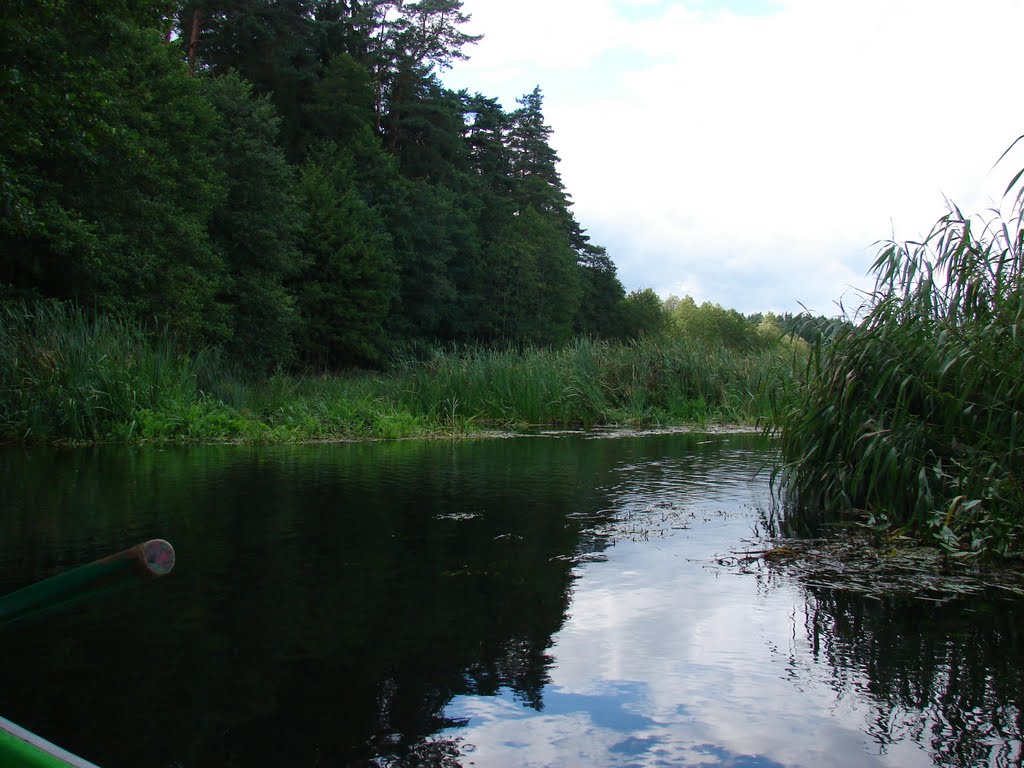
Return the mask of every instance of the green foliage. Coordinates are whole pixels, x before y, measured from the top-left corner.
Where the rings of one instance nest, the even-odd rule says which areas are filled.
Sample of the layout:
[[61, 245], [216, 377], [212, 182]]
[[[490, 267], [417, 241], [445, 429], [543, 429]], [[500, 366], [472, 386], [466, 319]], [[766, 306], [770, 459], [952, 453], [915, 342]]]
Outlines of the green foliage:
[[1024, 410], [1024, 345], [1020, 329], [1024, 311], [1020, 198], [1009, 218], [986, 221], [966, 216], [954, 207], [921, 243], [887, 243], [873, 266], [876, 284], [859, 324], [837, 324], [816, 342], [806, 371], [792, 392], [778, 401], [774, 416], [785, 461], [776, 476], [798, 515], [811, 520], [832, 517], [864, 519], [877, 530], [911, 531], [956, 553], [1019, 552], [1024, 529], [1024, 484], [1021, 477], [1020, 413]]
[[645, 336], [659, 336], [665, 332], [669, 323], [669, 315], [665, 305], [653, 290], [649, 289], [632, 292], [622, 300], [620, 307], [622, 318], [621, 326], [623, 334], [629, 338], [639, 338]]
[[302, 261], [296, 245], [305, 219], [296, 199], [293, 173], [276, 141], [279, 120], [270, 101], [264, 97], [254, 97], [251, 86], [233, 72], [204, 82], [203, 92], [222, 117], [211, 136], [215, 160], [224, 179], [224, 196], [212, 212], [209, 232], [227, 267], [219, 296], [229, 309], [230, 335], [224, 346], [228, 357], [248, 369], [259, 372], [292, 365], [295, 358], [294, 334], [298, 324], [296, 303], [285, 282], [297, 274]]
[[[806, 312], [797, 314], [787, 313], [775, 317], [776, 321], [785, 332], [802, 339], [810, 345], [819, 340], [822, 335], [827, 335], [834, 332], [837, 326], [851, 327], [852, 323], [845, 319], [827, 317], [823, 315], [813, 316]], [[752, 320], [756, 318], [759, 324], [764, 316], [750, 316]]]
[[508, 145], [511, 152], [513, 176], [517, 184], [516, 196], [520, 203], [547, 212], [551, 212], [568, 209], [568, 201], [557, 167], [559, 157], [549, 142], [554, 130], [546, 124], [543, 112], [543, 96], [539, 86], [516, 101], [521, 107], [511, 114]]
[[179, 54], [184, 54], [190, 43], [197, 9], [199, 25], [196, 69], [220, 76], [234, 70], [255, 86], [258, 93], [268, 95], [282, 119], [282, 138], [284, 146], [292, 159], [300, 159], [305, 148], [307, 107], [313, 100], [312, 93], [318, 77], [320, 51], [316, 49], [317, 26], [313, 17], [313, 3], [309, 0], [215, 0], [208, 2], [178, 2]]
[[391, 242], [378, 212], [365, 202], [357, 189], [351, 154], [332, 145], [322, 145], [313, 160], [302, 169], [299, 185], [300, 199], [309, 216], [302, 239], [302, 247], [309, 264], [295, 281], [301, 315], [300, 352], [307, 362], [320, 365], [372, 365], [380, 362], [387, 342], [385, 321], [397, 297], [398, 283]]
[[493, 301], [497, 309], [501, 337], [540, 344], [563, 343], [570, 337], [580, 298], [579, 278], [574, 256], [566, 236], [551, 219], [531, 207], [512, 217], [493, 245], [496, 269], [492, 276]]
[[[156, 0], [86, 0], [79, 2], [11, 0], [0, 19], [0, 206], [0, 297], [67, 300], [142, 327], [167, 326], [184, 345], [214, 347], [247, 377], [306, 367], [380, 366], [397, 339], [426, 348], [441, 341], [555, 345], [577, 334], [618, 339], [638, 332], [623, 328], [623, 289], [605, 249], [592, 244], [574, 218], [559, 173], [538, 87], [506, 113], [494, 98], [447, 90], [436, 77], [478, 39], [465, 33], [461, 0], [337, 4], [320, 0], [183, 2]], [[193, 423], [191, 411], [173, 423]]]
[[16, 3], [13, 13], [4, 15], [5, 34], [0, 36], [1, 79], [11, 86], [0, 89], [0, 125], [4, 126], [3, 196], [9, 213], [0, 225], [0, 279], [22, 293], [77, 299], [110, 311], [172, 322], [181, 333], [198, 340], [224, 338], [228, 332], [225, 314], [215, 295], [224, 269], [206, 231], [210, 212], [221, 196], [220, 175], [210, 160], [208, 137], [218, 118], [163, 38], [162, 20], [151, 4], [94, 2], [46, 4], [39, 12]]
[[416, 356], [403, 355], [392, 361], [393, 370], [386, 374], [351, 373], [333, 377], [249, 376], [214, 353], [183, 354], [166, 330], [148, 335], [136, 324], [55, 304], [28, 305], [14, 302], [0, 309], [0, 439], [31, 441], [220, 441], [275, 442], [357, 437], [389, 438], [472, 432], [486, 426], [569, 425], [661, 426], [715, 421], [750, 422], [766, 414], [766, 392], [791, 375], [785, 360], [775, 353], [744, 353], [669, 340], [646, 340], [626, 343], [582, 340], [560, 347], [432, 349]]
[[449, 265], [455, 251], [454, 235], [459, 231], [458, 221], [461, 217], [457, 205], [458, 197], [445, 187], [437, 187], [422, 179], [397, 179], [390, 189], [391, 197], [379, 205], [392, 237], [396, 259], [400, 267], [400, 298], [391, 326], [399, 337], [437, 339], [449, 316], [455, 297], [455, 289], [450, 276]]
[[[630, 320], [624, 308], [625, 290], [616, 275], [616, 269], [603, 246], [588, 246], [588, 260], [579, 264], [579, 271], [582, 295], [575, 321], [575, 332], [579, 335], [601, 338], [636, 337], [640, 332], [630, 329]], [[660, 300], [658, 306], [660, 312]]]
[[437, 184], [449, 184], [465, 170], [468, 162], [468, 154], [463, 135], [465, 129], [461, 100], [458, 95], [446, 89], [433, 77], [424, 78], [413, 69], [405, 68], [400, 71], [393, 91], [391, 109], [384, 119], [382, 127], [386, 146], [396, 157], [403, 175], [413, 179], [425, 179]]
[[789, 377], [791, 369], [784, 359], [772, 353], [744, 354], [717, 347], [701, 347], [676, 341], [648, 339], [628, 343], [578, 340], [558, 349], [535, 348], [496, 350], [477, 348], [448, 352], [437, 351], [426, 362], [410, 361], [399, 367], [397, 378], [403, 382], [400, 397], [410, 410], [450, 421], [456, 418], [500, 425], [574, 425], [626, 424], [636, 426], [660, 426], [710, 421], [751, 422], [766, 413], [766, 393], [780, 383], [765, 384], [765, 377]]
[[758, 327], [750, 322], [736, 310], [726, 309], [717, 304], [705, 302], [698, 306], [689, 295], [681, 299], [671, 295], [665, 302], [665, 311], [667, 315], [669, 331], [675, 335], [702, 343], [714, 343], [738, 350], [764, 348], [771, 345], [766, 337], [758, 333]]
[[311, 103], [308, 108], [311, 138], [317, 138], [343, 144], [350, 141], [366, 128], [372, 127], [374, 118], [374, 92], [367, 69], [346, 53], [338, 53], [331, 58], [318, 81], [314, 84]]
[[496, 99], [488, 98], [478, 93], [471, 96], [465, 92], [461, 92], [463, 119], [467, 122], [463, 132], [470, 156], [471, 167], [486, 189], [495, 195], [508, 194], [512, 185], [512, 149], [507, 139], [512, 123], [511, 116], [504, 111]]
[[149, 337], [134, 323], [116, 320], [107, 315], [89, 315], [81, 310], [54, 303], [29, 305], [21, 302], [0, 303], [0, 439], [46, 440], [99, 440], [117, 434], [129, 439], [145, 436], [138, 431], [139, 417], [145, 409], [160, 411], [177, 403], [194, 401], [198, 397], [197, 376], [206, 364], [208, 353], [182, 354], [166, 330]]

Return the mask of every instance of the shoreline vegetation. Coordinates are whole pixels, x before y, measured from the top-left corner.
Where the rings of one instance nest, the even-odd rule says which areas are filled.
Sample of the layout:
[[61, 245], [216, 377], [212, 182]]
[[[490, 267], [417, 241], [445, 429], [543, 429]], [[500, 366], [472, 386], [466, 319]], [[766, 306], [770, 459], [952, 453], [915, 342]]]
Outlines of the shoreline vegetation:
[[462, 2], [344, 4], [317, 2], [214, 4], [128, 0], [66, 2], [14, 0], [0, 24], [0, 123], [4, 128], [0, 195], [0, 439], [47, 443], [184, 440], [267, 442], [445, 434], [528, 425], [651, 425], [755, 420], [766, 414], [764, 379], [785, 370], [787, 318], [752, 317], [687, 298], [664, 301], [650, 288], [626, 293], [613, 259], [577, 219], [560, 171], [539, 85], [508, 106], [480, 92], [447, 89], [438, 75], [468, 53], [479, 37], [466, 32]]
[[9, 442], [67, 444], [161, 442], [218, 442], [271, 443], [350, 439], [468, 436], [541, 427], [620, 427], [637, 429], [724, 424], [753, 425], [768, 414], [769, 393], [793, 373], [796, 356], [806, 354], [803, 341], [776, 337], [738, 349], [715, 343], [666, 335], [629, 341], [579, 339], [561, 347], [486, 348], [482, 346], [421, 348], [395, 352], [386, 371], [356, 371], [326, 375], [280, 373], [256, 378], [224, 361], [218, 350], [182, 351], [167, 328], [149, 334], [138, 324], [64, 304], [9, 302], [0, 306], [0, 439]]
[[938, 547], [951, 557], [966, 559], [988, 556], [1024, 558], [1024, 270], [1024, 189], [1021, 169], [1004, 192], [1010, 210], [970, 216], [953, 205], [921, 242], [885, 242], [872, 268], [876, 283], [853, 323], [835, 325], [814, 344], [802, 374], [789, 378], [776, 393], [770, 427], [776, 432], [782, 459], [772, 479], [786, 505], [788, 529], [810, 534], [831, 524], [856, 524], [887, 542], [909, 538]]

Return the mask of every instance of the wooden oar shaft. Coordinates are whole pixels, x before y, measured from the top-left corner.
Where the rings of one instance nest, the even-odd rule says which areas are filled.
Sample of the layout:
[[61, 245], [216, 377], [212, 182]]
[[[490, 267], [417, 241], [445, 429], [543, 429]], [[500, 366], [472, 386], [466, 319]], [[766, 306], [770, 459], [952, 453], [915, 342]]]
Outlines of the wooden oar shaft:
[[42, 611], [46, 611], [91, 597], [141, 578], [159, 577], [170, 573], [174, 564], [174, 551], [169, 543], [161, 539], [154, 539], [136, 545], [123, 551], [65, 572], [0, 597], [0, 624], [22, 619]]

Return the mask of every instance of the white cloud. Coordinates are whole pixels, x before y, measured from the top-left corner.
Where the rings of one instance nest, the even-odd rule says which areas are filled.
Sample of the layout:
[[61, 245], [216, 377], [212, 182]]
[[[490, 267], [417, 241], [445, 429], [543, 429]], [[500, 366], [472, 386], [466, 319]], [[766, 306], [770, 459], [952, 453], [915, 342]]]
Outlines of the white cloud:
[[447, 83], [496, 96], [510, 109], [515, 97], [541, 84], [566, 186], [575, 200], [577, 217], [598, 243], [607, 244], [628, 289], [652, 287], [664, 294], [684, 287], [698, 298], [746, 310], [795, 308], [798, 300], [826, 312], [850, 282], [863, 285], [876, 239], [917, 237], [944, 212], [943, 195], [975, 211], [999, 196], [1014, 167], [1011, 161], [988, 173], [1001, 151], [1024, 130], [1024, 104], [1015, 96], [1019, 28], [1024, 28], [1024, 5], [1014, 0], [978, 0], [968, 6], [948, 0], [863, 0], [855, 4], [817, 0], [784, 0], [773, 13], [747, 17], [727, 10], [757, 3], [724, 3], [720, 14], [708, 2], [611, 2], [607, 0], [466, 0], [464, 6], [484, 40], [470, 51], [473, 58], [445, 75]]

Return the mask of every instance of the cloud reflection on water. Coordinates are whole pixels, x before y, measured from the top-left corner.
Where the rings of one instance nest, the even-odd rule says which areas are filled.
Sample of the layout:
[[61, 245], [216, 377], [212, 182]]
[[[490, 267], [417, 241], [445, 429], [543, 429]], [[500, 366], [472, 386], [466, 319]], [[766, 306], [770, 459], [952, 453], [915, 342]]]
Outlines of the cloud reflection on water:
[[[708, 567], [714, 554], [734, 549], [750, 536], [758, 504], [767, 505], [767, 484], [748, 457], [732, 455], [712, 469], [710, 464], [661, 462], [654, 469], [624, 468], [621, 484], [610, 492], [623, 517], [631, 521], [605, 552], [607, 561], [580, 564], [567, 620], [553, 640], [550, 682], [544, 689], [542, 711], [526, 710], [506, 694], [495, 697], [460, 696], [453, 700], [445, 714], [468, 722], [457, 734], [474, 747], [471, 759], [476, 766], [665, 766], [698, 765], [768, 767], [781, 766], [931, 766], [930, 756], [914, 743], [875, 745], [864, 730], [871, 713], [870, 702], [848, 690], [837, 691], [827, 675], [802, 661], [798, 670], [793, 659], [805, 655], [808, 643], [800, 613], [804, 599], [800, 584], [782, 581], [765, 590], [762, 578]], [[687, 528], [664, 524], [665, 508], [677, 516], [693, 520]], [[637, 535], [645, 514], [658, 538]], [[850, 670], [859, 687], [867, 684], [858, 670]], [[628, 476], [644, 481], [629, 485]]]

